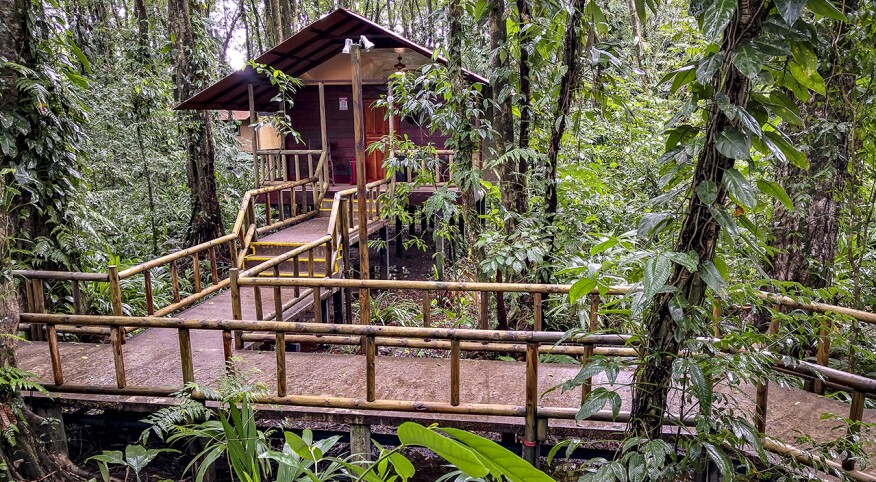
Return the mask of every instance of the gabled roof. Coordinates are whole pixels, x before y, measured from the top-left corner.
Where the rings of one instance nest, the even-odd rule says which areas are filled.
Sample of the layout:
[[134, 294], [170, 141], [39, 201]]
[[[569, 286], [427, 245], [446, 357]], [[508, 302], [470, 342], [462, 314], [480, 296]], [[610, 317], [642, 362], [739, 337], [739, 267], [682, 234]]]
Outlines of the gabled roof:
[[[289, 75], [298, 77], [325, 62], [340, 53], [347, 38], [357, 38], [363, 34], [379, 49], [407, 49], [431, 59], [433, 52], [357, 14], [345, 9], [337, 9], [301, 30], [256, 59], [257, 63], [268, 65]], [[231, 74], [178, 105], [175, 109], [208, 110], [249, 110], [248, 85], [253, 84], [257, 110], [272, 110], [277, 107], [269, 102], [278, 92], [265, 78], [256, 73], [252, 67], [247, 67]], [[463, 74], [472, 82], [488, 84], [488, 80], [465, 69]], [[438, 57], [437, 62], [447, 65], [446, 59]]]

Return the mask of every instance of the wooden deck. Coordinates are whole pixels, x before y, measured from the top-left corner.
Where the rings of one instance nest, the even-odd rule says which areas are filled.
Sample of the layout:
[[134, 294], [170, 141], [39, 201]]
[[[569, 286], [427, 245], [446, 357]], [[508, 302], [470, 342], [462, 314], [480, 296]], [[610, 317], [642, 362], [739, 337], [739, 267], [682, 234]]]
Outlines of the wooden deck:
[[[355, 353], [287, 353], [286, 376], [289, 394], [325, 397], [348, 397], [364, 399], [365, 357]], [[803, 433], [819, 442], [841, 437], [846, 433], [832, 420], [822, 418], [822, 414], [830, 413], [845, 416], [849, 407], [844, 403], [799, 390], [774, 385], [770, 386], [768, 435], [790, 443]], [[449, 360], [440, 358], [378, 356], [376, 362], [378, 399], [446, 402], [450, 381]], [[176, 330], [154, 328], [133, 336], [124, 347], [128, 385], [175, 388], [182, 386]], [[462, 359], [460, 367], [461, 403], [509, 404], [523, 405], [525, 364], [520, 362]], [[115, 381], [111, 346], [105, 344], [61, 343], [66, 383], [74, 385], [97, 385], [113, 387]], [[433, 420], [435, 415], [393, 412], [377, 413], [361, 410], [268, 406], [262, 407], [268, 416], [280, 418], [294, 414], [304, 420], [337, 421], [361, 420], [370, 416], [388, 425], [410, 419]], [[192, 330], [195, 381], [215, 388], [217, 379], [222, 376], [224, 364], [221, 334], [215, 331]], [[161, 397], [60, 394], [67, 403], [110, 407], [129, 406], [143, 410], [156, 409], [173, 401]], [[255, 380], [265, 383], [270, 391], [276, 391], [276, 359], [273, 352], [243, 350], [235, 353]], [[51, 369], [47, 361], [49, 348], [44, 341], [19, 345], [16, 356], [21, 367], [34, 373], [41, 382], [51, 384]], [[522, 430], [522, 418], [446, 415], [439, 418], [443, 424], [488, 430], [491, 425], [504, 431]], [[623, 424], [550, 420], [551, 433], [601, 432], [604, 437], [624, 431]], [[579, 365], [557, 364], [540, 364], [538, 376], [540, 393], [573, 377], [579, 369]], [[602, 386], [617, 390], [623, 401], [622, 411], [630, 409], [632, 372], [622, 372], [614, 386], [609, 386], [603, 375], [594, 378], [594, 387]], [[744, 385], [737, 392], [724, 385], [718, 391], [732, 395], [738, 414], [753, 414], [754, 386]], [[544, 406], [578, 408], [581, 396], [579, 390], [563, 393], [558, 389], [540, 398]], [[876, 423], [876, 410], [865, 410], [864, 419], [866, 423]]]

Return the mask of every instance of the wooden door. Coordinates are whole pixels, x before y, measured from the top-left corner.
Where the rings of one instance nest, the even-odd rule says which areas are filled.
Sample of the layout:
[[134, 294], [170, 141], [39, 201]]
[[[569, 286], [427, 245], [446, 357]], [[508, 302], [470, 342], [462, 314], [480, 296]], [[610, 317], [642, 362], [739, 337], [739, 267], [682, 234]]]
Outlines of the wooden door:
[[[386, 116], [386, 108], [373, 106], [377, 99], [364, 99], [365, 139], [366, 151], [371, 144], [379, 141], [390, 132], [389, 125], [389, 120]], [[385, 169], [383, 167], [383, 162], [386, 156], [381, 150], [376, 150], [370, 153], [366, 152], [366, 181], [370, 182], [384, 179], [386, 175]]]

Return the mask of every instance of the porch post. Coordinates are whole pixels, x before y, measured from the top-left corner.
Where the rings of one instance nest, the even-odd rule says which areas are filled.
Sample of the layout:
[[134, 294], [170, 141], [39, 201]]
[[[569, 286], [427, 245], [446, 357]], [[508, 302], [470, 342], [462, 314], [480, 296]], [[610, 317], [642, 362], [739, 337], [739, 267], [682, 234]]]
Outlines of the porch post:
[[258, 157], [259, 143], [258, 130], [256, 126], [258, 120], [255, 106], [254, 91], [253, 84], [248, 84], [248, 96], [250, 112], [250, 117], [249, 119], [252, 131], [252, 138], [251, 145], [253, 156], [254, 174], [255, 188], [259, 188], [259, 164]]
[[[352, 88], [356, 166], [359, 233], [358, 248], [360, 260], [360, 279], [369, 279], [368, 222], [366, 186], [364, 114], [364, 108], [362, 96], [361, 64], [361, 55], [360, 46], [354, 43], [350, 49], [352, 73]], [[360, 324], [370, 324], [370, 289], [359, 289], [360, 309]]]

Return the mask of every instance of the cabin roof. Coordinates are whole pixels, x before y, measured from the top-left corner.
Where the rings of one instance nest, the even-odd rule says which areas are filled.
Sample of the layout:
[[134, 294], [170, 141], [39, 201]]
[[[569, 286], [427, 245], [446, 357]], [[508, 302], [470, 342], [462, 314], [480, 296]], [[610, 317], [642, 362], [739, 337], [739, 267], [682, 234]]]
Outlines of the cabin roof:
[[[364, 35], [375, 44], [375, 50], [363, 56], [363, 64], [370, 53], [385, 49], [394, 49], [393, 54], [405, 52], [431, 59], [433, 52], [349, 10], [339, 8], [299, 31], [256, 59], [257, 63], [268, 65], [291, 76], [300, 77], [337, 56], [343, 47], [345, 39]], [[248, 66], [225, 77], [178, 105], [175, 109], [192, 110], [249, 110], [248, 87], [252, 83], [257, 110], [273, 110], [276, 106], [270, 100], [278, 93], [265, 77], [258, 75], [252, 67]], [[488, 84], [488, 80], [464, 68], [464, 75], [472, 82]], [[446, 65], [447, 59], [437, 57], [437, 62]]]

